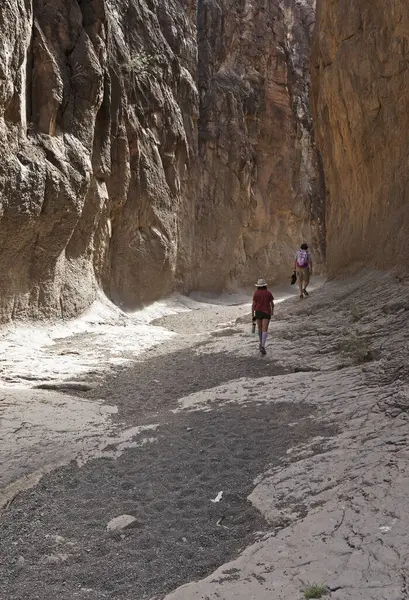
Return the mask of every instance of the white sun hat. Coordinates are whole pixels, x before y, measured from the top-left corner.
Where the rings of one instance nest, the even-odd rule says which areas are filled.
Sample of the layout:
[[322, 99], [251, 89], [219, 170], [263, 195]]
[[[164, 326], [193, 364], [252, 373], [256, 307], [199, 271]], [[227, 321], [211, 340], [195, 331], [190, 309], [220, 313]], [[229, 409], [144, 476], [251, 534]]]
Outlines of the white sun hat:
[[266, 281], [265, 280], [261, 278], [262, 279], [258, 279], [257, 283], [254, 285], [257, 287], [266, 287], [267, 285]]

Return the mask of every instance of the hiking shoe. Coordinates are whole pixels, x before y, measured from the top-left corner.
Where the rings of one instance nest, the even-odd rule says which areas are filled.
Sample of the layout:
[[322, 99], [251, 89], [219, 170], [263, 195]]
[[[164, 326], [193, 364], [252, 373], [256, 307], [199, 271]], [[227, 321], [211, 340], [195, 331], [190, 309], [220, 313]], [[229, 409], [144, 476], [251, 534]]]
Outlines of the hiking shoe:
[[300, 299], [304, 299], [304, 297], [302, 293], [300, 296]]
[[262, 355], [266, 355], [266, 351], [264, 347], [262, 347], [261, 346], [260, 351]]
[[309, 294], [306, 289], [303, 289], [303, 293], [305, 296], [309, 296]]

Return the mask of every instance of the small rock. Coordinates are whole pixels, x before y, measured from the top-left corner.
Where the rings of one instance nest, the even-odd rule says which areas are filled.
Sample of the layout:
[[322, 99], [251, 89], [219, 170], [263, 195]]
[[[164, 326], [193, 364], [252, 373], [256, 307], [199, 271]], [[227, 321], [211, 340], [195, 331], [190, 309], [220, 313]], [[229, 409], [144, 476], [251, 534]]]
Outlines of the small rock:
[[101, 406], [100, 406], [99, 410], [101, 414], [117, 414], [118, 412], [118, 407], [116, 406], [107, 405], [103, 405]]
[[107, 527], [107, 531], [114, 532], [132, 528], [141, 527], [141, 523], [137, 521], [135, 517], [128, 515], [124, 514], [114, 518], [108, 523]]
[[64, 537], [59, 535], [55, 535], [54, 538], [55, 543], [58, 544], [64, 544], [66, 540], [65, 539]]
[[215, 337], [226, 337], [231, 336], [239, 332], [239, 330], [235, 328], [226, 328], [222, 329], [210, 332], [210, 336]]
[[57, 554], [55, 555], [50, 555], [46, 556], [43, 558], [43, 562], [47, 564], [54, 565], [63, 562], [67, 561], [69, 555], [65, 554]]

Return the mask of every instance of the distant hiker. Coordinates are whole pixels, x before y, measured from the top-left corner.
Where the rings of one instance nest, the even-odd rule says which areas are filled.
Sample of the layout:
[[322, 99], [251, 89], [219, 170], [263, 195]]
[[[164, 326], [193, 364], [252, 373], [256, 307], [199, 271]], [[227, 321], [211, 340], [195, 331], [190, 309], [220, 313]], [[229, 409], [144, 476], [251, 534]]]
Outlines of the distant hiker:
[[300, 250], [297, 251], [295, 259], [295, 270], [298, 282], [300, 295], [300, 299], [303, 299], [304, 296], [308, 296], [307, 287], [310, 281], [313, 266], [310, 252], [308, 250], [308, 245], [304, 243], [300, 245]]
[[274, 299], [272, 293], [267, 288], [267, 284], [264, 279], [259, 279], [255, 285], [257, 288], [253, 296], [252, 311], [253, 322], [256, 321], [257, 323], [260, 345], [259, 343], [259, 349], [264, 356], [266, 352], [265, 348], [270, 320], [274, 312]]

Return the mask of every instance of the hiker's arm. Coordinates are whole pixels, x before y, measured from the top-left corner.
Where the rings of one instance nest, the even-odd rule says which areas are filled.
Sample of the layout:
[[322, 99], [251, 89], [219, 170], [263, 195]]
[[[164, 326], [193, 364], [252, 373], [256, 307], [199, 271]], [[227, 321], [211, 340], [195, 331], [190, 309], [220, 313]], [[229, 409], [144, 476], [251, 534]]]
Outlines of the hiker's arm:
[[272, 295], [270, 302], [271, 312], [272, 317], [274, 313], [274, 298]]

